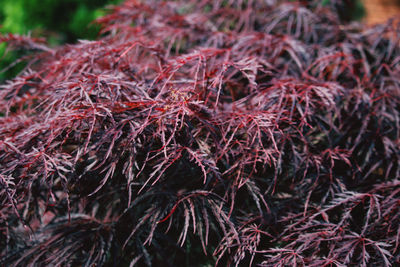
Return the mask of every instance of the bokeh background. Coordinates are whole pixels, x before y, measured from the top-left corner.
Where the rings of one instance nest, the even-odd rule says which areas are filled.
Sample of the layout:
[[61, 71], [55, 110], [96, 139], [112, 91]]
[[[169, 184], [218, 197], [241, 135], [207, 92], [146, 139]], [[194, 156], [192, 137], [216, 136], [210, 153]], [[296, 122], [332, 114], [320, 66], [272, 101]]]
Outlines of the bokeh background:
[[[99, 28], [91, 22], [105, 13], [107, 6], [120, 3], [123, 0], [0, 0], [0, 33], [4, 34], [8, 33], [19, 34], [28, 34], [35, 37], [45, 37], [50, 46], [56, 46], [65, 43], [72, 43], [79, 39], [95, 39], [98, 34]], [[16, 75], [23, 67], [23, 63], [15, 65], [11, 68], [6, 68], [24, 53], [23, 51], [14, 51], [6, 54], [6, 43], [0, 44], [0, 83]]]

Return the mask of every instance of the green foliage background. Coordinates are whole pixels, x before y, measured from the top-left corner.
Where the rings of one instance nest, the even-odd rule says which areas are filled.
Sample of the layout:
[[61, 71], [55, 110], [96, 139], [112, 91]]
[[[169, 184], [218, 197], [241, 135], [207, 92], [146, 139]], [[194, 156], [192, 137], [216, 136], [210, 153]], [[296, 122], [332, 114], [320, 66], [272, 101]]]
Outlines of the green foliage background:
[[[98, 33], [98, 26], [91, 24], [93, 20], [104, 14], [105, 6], [122, 2], [122, 0], [22, 0], [0, 0], [0, 33], [28, 34], [29, 32], [34, 36], [46, 37], [50, 45], [58, 45], [66, 42], [70, 43], [80, 39], [94, 39]], [[20, 56], [20, 52], [5, 53], [6, 44], [0, 44], [0, 71], [13, 62]], [[22, 66], [19, 64], [7, 71], [0, 73], [0, 82], [12, 77], [21, 70]]]

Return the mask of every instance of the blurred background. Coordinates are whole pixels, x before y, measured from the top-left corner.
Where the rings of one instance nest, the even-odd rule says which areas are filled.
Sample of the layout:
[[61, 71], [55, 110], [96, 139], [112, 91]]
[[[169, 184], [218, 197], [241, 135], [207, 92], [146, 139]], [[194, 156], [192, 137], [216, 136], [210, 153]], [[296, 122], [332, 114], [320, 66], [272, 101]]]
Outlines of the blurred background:
[[372, 24], [381, 23], [392, 17], [400, 17], [400, 0], [361, 0], [365, 10], [365, 15], [363, 19], [367, 24]]
[[[0, 33], [27, 34], [36, 37], [44, 37], [50, 46], [56, 46], [65, 43], [72, 43], [79, 39], [95, 39], [99, 30], [98, 26], [90, 23], [95, 19], [105, 14], [106, 6], [122, 2], [122, 0], [0, 0]], [[14, 77], [23, 67], [23, 63], [17, 64], [11, 68], [6, 68], [25, 52], [19, 51], [6, 52], [6, 43], [0, 43], [0, 83], [7, 79]]]
[[114, 0], [23, 0], [0, 0], [0, 18], [1, 32], [9, 32], [21, 34], [25, 34], [32, 30], [32, 35], [44, 36], [49, 39], [47, 40], [56, 44], [67, 42], [72, 42], [79, 38], [91, 39], [96, 37], [97, 31], [96, 27], [90, 24], [94, 19], [102, 15], [104, 11], [103, 6], [111, 4], [116, 4], [122, 1]]
[[[0, 33], [29, 34], [35, 37], [45, 37], [50, 46], [56, 46], [65, 43], [72, 43], [79, 39], [95, 39], [98, 34], [99, 28], [90, 22], [106, 13], [106, 5], [118, 4], [124, 0], [0, 0]], [[356, 20], [360, 20], [368, 24], [372, 24], [384, 22], [389, 18], [395, 16], [400, 16], [400, 0], [322, 0], [322, 4], [327, 5], [334, 3], [338, 6], [342, 19], [347, 21]], [[24, 51], [14, 51], [10, 53], [5, 53], [6, 47], [5, 43], [0, 43], [0, 83], [15, 76], [23, 67], [23, 63], [14, 64], [11, 68], [7, 67], [24, 53]]]

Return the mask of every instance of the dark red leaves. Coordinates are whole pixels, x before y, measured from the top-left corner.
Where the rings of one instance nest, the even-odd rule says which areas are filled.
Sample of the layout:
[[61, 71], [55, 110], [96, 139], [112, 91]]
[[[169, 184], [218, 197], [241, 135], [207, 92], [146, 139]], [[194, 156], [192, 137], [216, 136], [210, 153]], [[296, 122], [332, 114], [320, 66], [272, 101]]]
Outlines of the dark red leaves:
[[226, 265], [299, 266], [388, 266], [398, 264], [400, 259], [399, 119], [400, 95], [400, 28], [393, 23], [367, 28], [357, 24], [344, 24], [336, 13], [335, 1], [323, 8], [320, 1], [295, 2], [291, 1], [132, 1], [119, 5], [98, 21], [102, 26], [104, 35], [96, 41], [85, 41], [51, 50], [32, 38], [9, 35], [0, 39], [15, 47], [42, 51], [31, 57], [25, 70], [0, 87], [0, 263], [8, 265], [109, 265], [188, 266], [216, 264]]

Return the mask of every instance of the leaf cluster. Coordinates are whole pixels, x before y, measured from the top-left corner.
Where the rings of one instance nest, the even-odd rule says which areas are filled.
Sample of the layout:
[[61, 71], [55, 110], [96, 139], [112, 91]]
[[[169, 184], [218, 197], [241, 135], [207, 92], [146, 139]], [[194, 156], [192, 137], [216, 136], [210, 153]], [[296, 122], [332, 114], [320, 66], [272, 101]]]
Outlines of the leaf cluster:
[[115, 264], [119, 266], [203, 266], [210, 263], [220, 266], [391, 266], [400, 262], [399, 106], [400, 102], [400, 25], [394, 21], [368, 28], [360, 24], [346, 24], [339, 16], [335, 5], [322, 6], [320, 1], [293, 2], [268, 0], [190, 1], [144, 1], [128, 0], [97, 21], [102, 25], [103, 36], [95, 41], [85, 41], [52, 49], [30, 38], [12, 35], [2, 37], [11, 45], [37, 51], [21, 74], [0, 87], [0, 204], [0, 262], [7, 265], [104, 266]]

